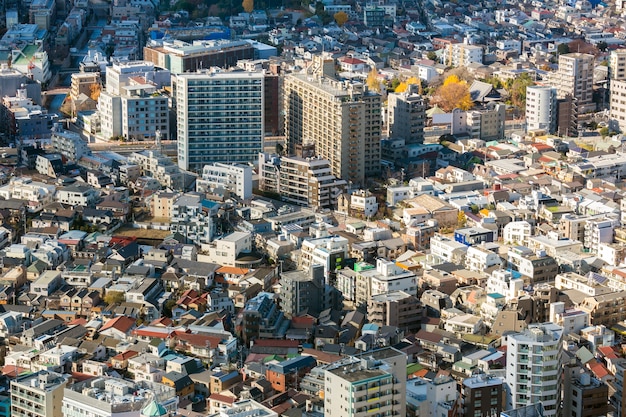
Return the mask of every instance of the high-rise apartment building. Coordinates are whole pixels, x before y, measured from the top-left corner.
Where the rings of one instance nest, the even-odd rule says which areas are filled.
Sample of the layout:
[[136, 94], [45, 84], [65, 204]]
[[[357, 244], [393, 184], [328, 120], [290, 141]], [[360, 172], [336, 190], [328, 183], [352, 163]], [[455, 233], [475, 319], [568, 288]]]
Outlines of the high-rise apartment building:
[[541, 402], [544, 407], [546, 417], [556, 416], [561, 400], [561, 379], [563, 370], [561, 365], [563, 327], [550, 323], [532, 324], [522, 332], [507, 335], [507, 351], [506, 382], [508, 386], [506, 409], [513, 409]]
[[324, 414], [328, 417], [402, 416], [406, 416], [406, 354], [390, 347], [367, 352], [363, 357], [350, 357], [330, 365], [325, 371], [324, 402]]
[[367, 316], [368, 322], [384, 326], [394, 326], [403, 331], [408, 332], [417, 332], [421, 327], [422, 308], [418, 300], [415, 296], [402, 291], [390, 291], [390, 292], [374, 295], [368, 301]]
[[321, 158], [280, 157], [261, 152], [259, 160], [260, 189], [280, 194], [282, 200], [289, 203], [316, 209], [336, 207], [339, 196], [344, 191], [347, 184], [345, 180], [337, 179], [331, 172], [329, 161]]
[[320, 68], [320, 74], [291, 74], [285, 77], [283, 92], [285, 120], [284, 128], [290, 152], [294, 153], [297, 147], [314, 142], [316, 154], [329, 161], [331, 165], [332, 174], [355, 184], [364, 184], [366, 178], [380, 174], [381, 96], [369, 91], [362, 83], [337, 80], [327, 75], [327, 71], [321, 72], [322, 67], [326, 68], [325, 62], [321, 59], [314, 61], [313, 68]]
[[595, 110], [595, 105], [593, 102], [593, 87], [594, 55], [579, 53], [570, 53], [559, 56], [558, 70], [550, 76], [551, 85], [557, 88], [557, 98], [562, 99], [571, 96], [575, 100], [575, 104], [577, 109], [576, 115], [577, 119], [581, 115]]
[[549, 86], [528, 86], [526, 92], [526, 111], [527, 131], [539, 130], [543, 130], [547, 133], [552, 134], [556, 131], [557, 113], [557, 92], [556, 88]]
[[11, 415], [17, 417], [61, 417], [63, 414], [61, 406], [63, 398], [64, 389], [68, 380], [60, 374], [48, 371], [41, 371], [11, 381]]
[[611, 51], [609, 63], [609, 78], [610, 100], [610, 117], [617, 122], [621, 130], [626, 130], [626, 49]]
[[178, 163], [181, 168], [197, 172], [201, 172], [204, 165], [215, 162], [232, 163], [245, 163], [254, 162], [262, 150], [264, 133], [264, 74], [260, 72], [222, 72], [202, 71], [176, 75], [172, 80], [173, 95], [175, 100], [178, 142]]
[[424, 132], [426, 103], [423, 97], [419, 94], [417, 85], [408, 85], [406, 92], [389, 94], [388, 99], [388, 114], [389, 138], [401, 138], [405, 140], [407, 144], [418, 143], [423, 143], [424, 139]]

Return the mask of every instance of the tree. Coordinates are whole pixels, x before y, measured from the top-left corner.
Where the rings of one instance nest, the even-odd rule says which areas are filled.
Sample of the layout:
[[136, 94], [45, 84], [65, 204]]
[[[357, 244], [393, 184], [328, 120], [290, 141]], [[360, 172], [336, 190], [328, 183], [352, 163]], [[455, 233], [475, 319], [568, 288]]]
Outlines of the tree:
[[165, 303], [163, 307], [163, 315], [166, 317], [171, 318], [172, 316], [172, 309], [177, 305], [176, 300], [170, 299], [165, 302]]
[[371, 71], [369, 73], [367, 78], [366, 83], [370, 91], [371, 90], [380, 93], [381, 89], [381, 86], [380, 81], [378, 78], [378, 72], [377, 70], [374, 66]]
[[603, 41], [599, 41], [596, 46], [598, 50], [603, 51], [601, 52], [606, 52], [608, 48], [608, 46], [607, 42]]
[[278, 141], [275, 145], [275, 150], [276, 154], [281, 155], [282, 155], [284, 150], [284, 146], [280, 143]]
[[427, 54], [427, 59], [437, 62], [438, 61], [438, 57], [435, 51], [429, 51]]
[[433, 98], [433, 103], [439, 105], [444, 111], [449, 112], [456, 108], [463, 110], [469, 110], [473, 104], [470, 93], [469, 87], [466, 81], [461, 81], [457, 75], [451, 75], [446, 78], [443, 83], [442, 86], [437, 89]]
[[606, 127], [602, 127], [599, 131], [600, 136], [601, 135], [603, 139], [609, 136], [610, 132], [609, 128], [605, 126]]
[[108, 291], [106, 295], [104, 296], [104, 300], [107, 305], [118, 304], [124, 301], [125, 301], [125, 296], [124, 292], [116, 291]]
[[98, 101], [101, 91], [101, 84], [97, 82], [90, 85], [90, 98], [95, 101]]
[[458, 218], [458, 227], [465, 227], [467, 222], [467, 217], [464, 211], [460, 210], [459, 210], [457, 218]]
[[250, 13], [254, 10], [254, 0], [243, 0], [242, 2], [242, 6], [245, 12]]
[[405, 81], [401, 82], [395, 89], [394, 91], [397, 93], [405, 92], [407, 89], [409, 84], [410, 85], [419, 84], [420, 82], [421, 81], [417, 78], [415, 77], [411, 77]]
[[525, 112], [526, 95], [526, 91], [528, 86], [534, 85], [534, 81], [529, 73], [524, 73], [512, 81], [510, 80], [506, 83], [505, 87], [509, 95], [511, 104], [515, 106]]
[[564, 43], [560, 43], [557, 48], [557, 51], [558, 55], [561, 55], [570, 53], [570, 48], [568, 44]]
[[336, 13], [335, 13], [333, 17], [338, 26], [342, 26], [349, 20], [349, 16], [344, 11], [340, 11]]

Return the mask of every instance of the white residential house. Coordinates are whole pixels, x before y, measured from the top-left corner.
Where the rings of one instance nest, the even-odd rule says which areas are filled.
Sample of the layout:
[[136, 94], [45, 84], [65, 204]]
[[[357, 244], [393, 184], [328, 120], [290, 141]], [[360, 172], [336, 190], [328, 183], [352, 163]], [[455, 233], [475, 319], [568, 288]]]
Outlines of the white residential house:
[[367, 190], [359, 190], [350, 195], [350, 206], [351, 210], [361, 213], [367, 218], [375, 215], [378, 211], [378, 204], [376, 196]]
[[503, 240], [505, 244], [517, 244], [526, 245], [528, 237], [532, 236], [532, 228], [531, 224], [526, 221], [514, 221], [516, 222], [511, 222], [505, 225], [503, 229]]
[[430, 241], [430, 247], [431, 255], [445, 262], [451, 262], [459, 264], [464, 262], [468, 250], [468, 246], [442, 235], [436, 234]]
[[465, 259], [465, 264], [466, 268], [472, 271], [484, 271], [491, 267], [503, 264], [499, 255], [492, 251], [481, 245], [482, 246], [472, 246], [467, 249], [467, 253]]
[[196, 190], [200, 192], [213, 192], [220, 189], [226, 190], [235, 195], [241, 199], [247, 199], [251, 197], [252, 193], [252, 169], [249, 165], [239, 164], [212, 163], [204, 166], [202, 172], [202, 177], [197, 179], [196, 184]]

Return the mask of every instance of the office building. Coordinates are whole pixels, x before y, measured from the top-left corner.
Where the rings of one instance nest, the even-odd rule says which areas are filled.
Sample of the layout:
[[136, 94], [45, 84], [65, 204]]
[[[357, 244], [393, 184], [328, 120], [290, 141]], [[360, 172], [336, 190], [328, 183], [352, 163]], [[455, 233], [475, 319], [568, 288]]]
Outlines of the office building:
[[489, 375], [479, 374], [468, 378], [464, 379], [461, 385], [461, 397], [463, 406], [462, 415], [469, 417], [477, 417], [498, 416], [503, 410], [503, 395], [504, 381], [501, 377], [496, 377]]
[[364, 184], [366, 178], [378, 175], [380, 171], [381, 99], [380, 95], [369, 91], [362, 83], [334, 80], [334, 63], [330, 59], [330, 64], [321, 58], [313, 60], [313, 74], [291, 74], [285, 77], [283, 90], [285, 122], [284, 127], [290, 153], [295, 153], [297, 148], [313, 143], [315, 147], [315, 154], [330, 161], [332, 175], [359, 185]]
[[418, 93], [419, 87], [416, 85], [408, 85], [406, 92], [389, 94], [388, 99], [388, 114], [389, 138], [400, 138], [405, 139], [405, 144], [424, 143], [424, 132], [426, 104], [424, 98]]
[[40, 372], [17, 378], [11, 382], [10, 393], [11, 391], [11, 415], [15, 417], [60, 417], [64, 415], [62, 411], [61, 405], [63, 398], [63, 394], [67, 381], [65, 377], [60, 374], [48, 371], [40, 371]]
[[179, 74], [172, 79], [175, 100], [178, 142], [178, 164], [183, 169], [200, 172], [206, 164], [217, 162], [228, 163], [248, 163], [256, 161], [263, 147], [264, 127], [264, 86], [263, 73], [245, 72], [203, 72]]
[[332, 363], [325, 371], [324, 402], [324, 416], [332, 417], [400, 416], [406, 416], [406, 354], [390, 347], [367, 352], [363, 357], [349, 357], [338, 362]]
[[344, 192], [347, 182], [332, 175], [329, 161], [321, 158], [281, 157], [272, 154], [262, 153], [259, 156], [259, 186], [261, 190], [279, 194], [282, 201], [301, 206], [309, 207], [316, 210], [326, 208], [336, 208], [339, 196]]
[[508, 388], [506, 409], [513, 409], [541, 402], [544, 407], [546, 417], [556, 416], [560, 405], [561, 395], [562, 361], [561, 362], [563, 328], [550, 322], [541, 324], [532, 324], [522, 332], [510, 334], [506, 337], [507, 352], [506, 381]]
[[549, 134], [553, 134], [556, 130], [557, 114], [557, 91], [554, 87], [548, 86], [528, 86], [526, 92], [526, 109], [527, 131], [542, 130]]

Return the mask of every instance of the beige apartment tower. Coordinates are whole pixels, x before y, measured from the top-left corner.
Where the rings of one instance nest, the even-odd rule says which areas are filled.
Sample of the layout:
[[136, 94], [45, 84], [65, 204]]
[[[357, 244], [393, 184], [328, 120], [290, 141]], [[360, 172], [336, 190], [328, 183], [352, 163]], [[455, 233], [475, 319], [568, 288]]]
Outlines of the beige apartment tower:
[[325, 65], [326, 61], [320, 59], [314, 61], [313, 68], [319, 67], [320, 71], [312, 70], [314, 74], [291, 74], [285, 77], [283, 89], [285, 120], [285, 134], [287, 138], [290, 154], [299, 146], [314, 142], [316, 154], [330, 162], [333, 175], [357, 185], [363, 185], [367, 177], [380, 175], [381, 96], [367, 90], [366, 86], [359, 82], [339, 81], [327, 75], [329, 65]]

